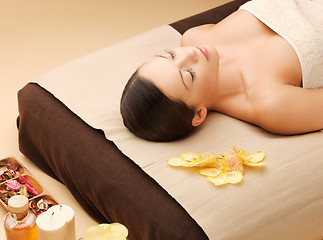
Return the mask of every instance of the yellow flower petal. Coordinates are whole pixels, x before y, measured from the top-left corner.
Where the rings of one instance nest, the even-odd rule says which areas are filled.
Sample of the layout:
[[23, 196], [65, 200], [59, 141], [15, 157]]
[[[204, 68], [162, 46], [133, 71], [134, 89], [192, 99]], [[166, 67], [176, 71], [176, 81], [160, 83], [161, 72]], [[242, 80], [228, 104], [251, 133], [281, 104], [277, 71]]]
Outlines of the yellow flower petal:
[[95, 226], [89, 227], [86, 231], [82, 239], [85, 240], [125, 240], [128, 235], [128, 229], [123, 225], [119, 223], [114, 223], [110, 224], [104, 223], [105, 224], [100, 224]]
[[197, 163], [193, 162], [187, 162], [181, 166], [186, 167], [197, 167], [198, 166]]
[[224, 161], [222, 162], [221, 163], [222, 167], [226, 168], [228, 165], [228, 163]]
[[228, 172], [234, 171], [238, 171], [243, 172], [243, 166], [241, 158], [240, 158], [235, 155], [229, 155], [229, 154], [225, 156], [225, 157], [222, 161], [226, 162], [227, 163], [226, 170]]
[[126, 240], [126, 237], [121, 233], [117, 231], [109, 231], [105, 233], [102, 239], [105, 240]]
[[232, 184], [235, 184], [241, 182], [242, 178], [243, 178], [243, 174], [239, 171], [231, 171], [233, 172], [228, 172], [224, 174], [223, 175], [223, 180]]
[[228, 183], [228, 182], [224, 180], [222, 175], [217, 176], [219, 177], [207, 177], [207, 179], [215, 185], [218, 186], [223, 185]]
[[230, 151], [233, 153], [237, 153], [241, 155], [242, 155], [246, 152], [244, 151], [238, 147], [234, 146], [230, 148]]
[[200, 153], [200, 157], [203, 159], [212, 158], [216, 158], [216, 155], [212, 152], [208, 151], [206, 152]]
[[198, 159], [199, 155], [195, 153], [189, 152], [183, 152], [180, 154], [180, 158], [181, 158], [186, 161], [193, 161], [194, 159]]
[[214, 153], [210, 152], [204, 152], [202, 153], [201, 153], [199, 157], [200, 161], [197, 164], [197, 166], [202, 167], [214, 167], [218, 161], [218, 159], [215, 155]]
[[128, 235], [128, 230], [123, 224], [117, 223], [112, 223], [109, 228], [108, 231], [114, 231], [122, 233], [124, 236], [125, 237], [129, 236]]
[[217, 162], [218, 162], [218, 159], [216, 158], [211, 158], [204, 160], [196, 164], [197, 166], [202, 167], [215, 167]]
[[263, 161], [265, 157], [265, 153], [261, 151], [257, 151], [259, 152], [255, 152], [251, 154], [249, 154], [249, 155], [245, 157], [245, 160], [249, 162], [256, 163]]
[[186, 161], [181, 158], [171, 158], [167, 160], [168, 165], [173, 166], [182, 166], [188, 162]]
[[216, 168], [207, 168], [199, 170], [199, 173], [202, 175], [212, 177], [218, 177], [216, 176], [220, 175], [221, 171], [220, 171]]
[[221, 152], [223, 153], [220, 153], [220, 158], [224, 158], [229, 155], [232, 155], [225, 152]]
[[93, 240], [102, 239], [103, 235], [106, 233], [105, 226], [92, 226], [87, 229], [82, 239], [85, 240]]
[[248, 166], [252, 166], [257, 167], [263, 166], [266, 164], [263, 162], [256, 163], [250, 162], [246, 162], [248, 161], [244, 162], [244, 164]]
[[106, 231], [109, 229], [111, 224], [105, 223], [101, 223], [103, 224], [98, 224], [100, 225], [96, 226], [102, 228]]

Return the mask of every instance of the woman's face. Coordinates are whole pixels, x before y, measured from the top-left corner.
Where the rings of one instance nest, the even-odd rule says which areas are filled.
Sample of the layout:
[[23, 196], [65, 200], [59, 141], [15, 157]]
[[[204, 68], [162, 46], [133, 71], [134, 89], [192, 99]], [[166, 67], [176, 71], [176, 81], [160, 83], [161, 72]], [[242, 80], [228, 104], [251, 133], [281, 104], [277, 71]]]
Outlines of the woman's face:
[[167, 96], [172, 99], [179, 99], [186, 103], [189, 106], [198, 107], [202, 105], [208, 107], [215, 90], [217, 81], [219, 60], [217, 51], [211, 44], [199, 47], [182, 47], [167, 51], [163, 54], [154, 57], [139, 69], [139, 74], [150, 80]]

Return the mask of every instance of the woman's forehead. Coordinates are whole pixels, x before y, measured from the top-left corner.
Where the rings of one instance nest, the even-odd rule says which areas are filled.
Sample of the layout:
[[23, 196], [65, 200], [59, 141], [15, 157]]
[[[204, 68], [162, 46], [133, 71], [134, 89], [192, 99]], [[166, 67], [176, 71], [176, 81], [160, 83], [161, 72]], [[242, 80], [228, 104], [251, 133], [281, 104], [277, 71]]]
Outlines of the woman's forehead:
[[174, 77], [178, 74], [178, 70], [175, 65], [171, 60], [161, 56], [154, 56], [152, 59], [142, 65], [139, 69], [139, 74], [153, 81], [157, 81], [162, 80], [166, 81], [168, 79]]
[[185, 86], [181, 78], [180, 72], [178, 68], [171, 59], [163, 58], [165, 57], [155, 56], [149, 61], [142, 65], [138, 70], [139, 74], [147, 79], [153, 83], [163, 92], [170, 97], [176, 96], [178, 91], [185, 90]]

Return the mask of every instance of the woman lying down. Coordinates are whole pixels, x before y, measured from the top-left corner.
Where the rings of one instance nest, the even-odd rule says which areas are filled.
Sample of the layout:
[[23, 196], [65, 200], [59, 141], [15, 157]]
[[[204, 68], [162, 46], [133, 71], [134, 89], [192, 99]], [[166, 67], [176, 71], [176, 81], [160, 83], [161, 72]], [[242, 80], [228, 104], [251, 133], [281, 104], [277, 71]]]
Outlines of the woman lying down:
[[125, 126], [138, 137], [154, 141], [170, 141], [187, 135], [195, 128], [203, 123], [207, 116], [208, 111], [217, 111], [259, 126], [273, 133], [290, 135], [304, 133], [323, 129], [323, 87], [323, 61], [323, 0], [254, 0], [242, 5], [240, 9], [217, 24], [200, 26], [190, 29], [182, 35], [181, 46], [155, 56], [139, 68], [130, 79], [124, 90], [121, 101], [121, 112]]

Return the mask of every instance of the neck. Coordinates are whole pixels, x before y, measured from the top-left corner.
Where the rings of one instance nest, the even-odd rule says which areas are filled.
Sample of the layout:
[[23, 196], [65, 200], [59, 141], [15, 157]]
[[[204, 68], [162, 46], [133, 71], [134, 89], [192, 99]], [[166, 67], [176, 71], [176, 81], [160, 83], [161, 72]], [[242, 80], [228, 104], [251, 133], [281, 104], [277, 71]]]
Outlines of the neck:
[[215, 92], [210, 102], [208, 109], [213, 110], [219, 110], [219, 106], [222, 105], [222, 102], [231, 97], [245, 91], [245, 87], [242, 74], [241, 69], [236, 57], [235, 53], [229, 47], [226, 52], [225, 47], [217, 47], [219, 54], [219, 63], [218, 80], [216, 86]]

